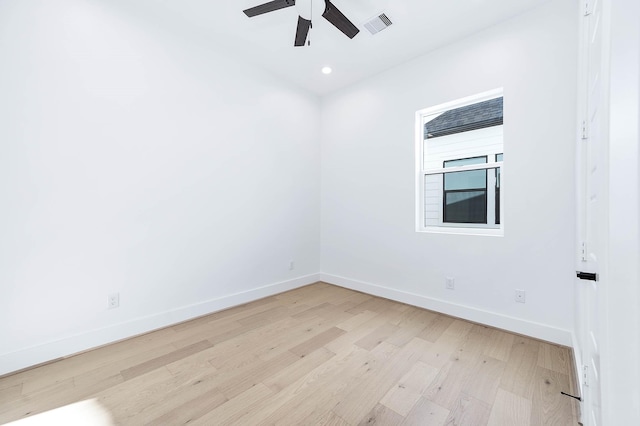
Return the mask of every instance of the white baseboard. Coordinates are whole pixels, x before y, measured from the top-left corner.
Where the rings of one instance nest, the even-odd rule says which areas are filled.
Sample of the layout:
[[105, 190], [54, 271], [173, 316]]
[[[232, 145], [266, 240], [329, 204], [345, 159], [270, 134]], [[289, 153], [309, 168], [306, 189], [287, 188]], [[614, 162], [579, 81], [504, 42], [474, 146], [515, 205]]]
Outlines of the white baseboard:
[[578, 386], [581, 391], [584, 385], [583, 380], [582, 372], [581, 370], [582, 362], [580, 346], [575, 333], [571, 333], [572, 339], [572, 344], [574, 360], [574, 365], [576, 370], [575, 372], [578, 382]]
[[314, 283], [320, 280], [320, 274], [312, 274], [289, 280], [280, 282], [182, 307], [175, 309], [113, 325], [99, 329], [11, 352], [0, 355], [0, 376], [54, 360], [66, 357], [94, 348], [142, 334], [201, 316], [205, 315]]
[[327, 283], [366, 293], [460, 318], [524, 335], [566, 346], [573, 346], [572, 334], [570, 331], [539, 323], [529, 321], [476, 308], [399, 290], [330, 274], [320, 273], [320, 280]]

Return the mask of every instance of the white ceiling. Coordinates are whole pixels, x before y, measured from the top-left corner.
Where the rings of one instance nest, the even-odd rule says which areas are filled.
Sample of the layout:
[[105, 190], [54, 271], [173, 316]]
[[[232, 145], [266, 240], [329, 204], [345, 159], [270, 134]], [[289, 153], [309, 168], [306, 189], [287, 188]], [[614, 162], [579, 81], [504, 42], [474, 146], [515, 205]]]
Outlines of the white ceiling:
[[[359, 29], [360, 33], [352, 41], [322, 18], [314, 20], [310, 34], [311, 46], [293, 47], [298, 15], [295, 6], [251, 18], [244, 15], [243, 10], [266, 2], [266, 0], [109, 0], [108, 4], [151, 24], [205, 45], [213, 51], [234, 57], [253, 66], [268, 70], [307, 90], [322, 95], [371, 76], [526, 11], [548, 0], [331, 0]], [[364, 28], [363, 23], [384, 12], [394, 25], [373, 36]], [[327, 76], [320, 71], [325, 64], [331, 66], [335, 72]]]

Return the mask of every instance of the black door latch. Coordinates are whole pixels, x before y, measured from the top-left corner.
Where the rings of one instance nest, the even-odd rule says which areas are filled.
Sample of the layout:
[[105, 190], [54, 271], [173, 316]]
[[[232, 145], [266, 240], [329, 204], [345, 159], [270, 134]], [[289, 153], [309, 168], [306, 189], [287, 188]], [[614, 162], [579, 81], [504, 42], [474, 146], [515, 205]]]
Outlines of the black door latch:
[[578, 278], [583, 280], [598, 281], [598, 277], [596, 273], [592, 273], [586, 272], [577, 271], [576, 273]]

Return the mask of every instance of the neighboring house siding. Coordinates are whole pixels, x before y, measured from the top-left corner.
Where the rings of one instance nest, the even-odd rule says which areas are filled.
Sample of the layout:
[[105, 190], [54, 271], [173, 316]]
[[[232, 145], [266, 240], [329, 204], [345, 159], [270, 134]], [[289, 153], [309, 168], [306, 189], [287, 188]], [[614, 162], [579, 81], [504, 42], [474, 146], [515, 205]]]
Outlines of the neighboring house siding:
[[[442, 169], [444, 161], [481, 156], [488, 156], [487, 162], [495, 162], [495, 154], [503, 153], [503, 125], [438, 137], [425, 139], [425, 169]], [[442, 213], [443, 179], [442, 174], [427, 176], [425, 183], [425, 214], [426, 226], [437, 226], [442, 225]]]

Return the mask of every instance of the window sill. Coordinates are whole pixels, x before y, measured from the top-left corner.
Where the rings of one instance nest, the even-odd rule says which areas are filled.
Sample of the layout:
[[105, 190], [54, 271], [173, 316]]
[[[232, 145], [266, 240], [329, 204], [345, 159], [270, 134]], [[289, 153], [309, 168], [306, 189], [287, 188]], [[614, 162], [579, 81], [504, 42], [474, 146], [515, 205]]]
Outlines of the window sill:
[[419, 233], [445, 234], [458, 235], [472, 235], [485, 236], [502, 237], [504, 236], [504, 232], [503, 228], [498, 228], [490, 229], [492, 228], [459, 227], [441, 226], [435, 227], [425, 227], [415, 230]]

